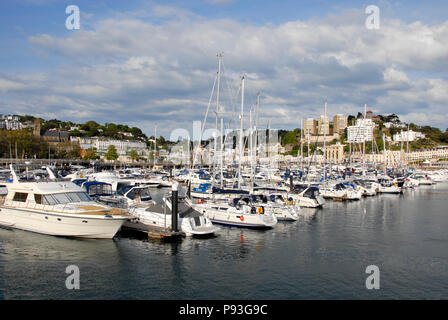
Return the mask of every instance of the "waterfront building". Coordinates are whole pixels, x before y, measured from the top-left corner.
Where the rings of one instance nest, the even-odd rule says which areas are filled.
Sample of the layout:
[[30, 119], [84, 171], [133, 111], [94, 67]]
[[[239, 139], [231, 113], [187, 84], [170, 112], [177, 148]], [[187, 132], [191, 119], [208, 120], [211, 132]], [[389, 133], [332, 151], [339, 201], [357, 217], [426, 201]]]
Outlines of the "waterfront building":
[[403, 131], [399, 133], [393, 135], [393, 139], [394, 141], [403, 142], [411, 142], [416, 140], [419, 139], [425, 138], [425, 134], [411, 130], [407, 131]]
[[361, 118], [356, 120], [356, 125], [347, 127], [347, 136], [348, 142], [353, 143], [359, 143], [367, 141], [372, 141], [373, 139], [373, 130], [375, 125], [372, 120], [373, 119], [365, 119]]
[[304, 135], [313, 135], [317, 134], [317, 129], [316, 131], [317, 124], [316, 120], [312, 118], [307, 118], [309, 119], [304, 120]]
[[329, 118], [328, 116], [321, 115], [318, 119], [318, 127], [317, 134], [320, 135], [326, 134], [326, 135], [330, 134], [329, 127]]
[[68, 131], [57, 130], [55, 129], [53, 130], [48, 130], [42, 135], [43, 139], [47, 141], [50, 145], [56, 145], [63, 142], [69, 141]]
[[23, 129], [23, 125], [22, 124], [19, 120], [19, 117], [15, 115], [0, 115], [0, 129], [11, 130], [19, 130]]
[[337, 133], [340, 134], [344, 131], [347, 126], [348, 117], [341, 114], [338, 114], [334, 116], [333, 121], [333, 133]]
[[150, 151], [147, 147], [146, 143], [141, 141], [131, 140], [118, 140], [105, 138], [95, 137], [71, 137], [70, 139], [71, 141], [80, 145], [81, 149], [86, 150], [90, 148], [96, 148], [97, 152], [100, 156], [103, 156], [111, 145], [115, 146], [116, 149], [119, 156], [119, 160], [127, 163], [130, 159], [128, 155], [131, 150], [136, 151], [139, 156], [147, 157]]
[[345, 157], [344, 152], [344, 145], [337, 143], [337, 144], [326, 146], [325, 154], [325, 158], [327, 162], [338, 164], [342, 163], [343, 162]]
[[401, 128], [405, 128], [408, 126], [404, 123], [397, 123], [389, 122], [385, 122], [384, 124], [383, 122], [384, 127], [390, 129], [392, 127]]

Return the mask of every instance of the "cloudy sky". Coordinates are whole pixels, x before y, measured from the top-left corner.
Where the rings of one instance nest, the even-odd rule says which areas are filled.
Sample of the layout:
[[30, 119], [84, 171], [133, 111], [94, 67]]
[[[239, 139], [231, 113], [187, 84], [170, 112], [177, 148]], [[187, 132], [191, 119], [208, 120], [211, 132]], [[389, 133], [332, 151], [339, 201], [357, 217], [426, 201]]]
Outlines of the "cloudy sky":
[[[217, 69], [217, 52], [223, 52], [224, 75], [221, 84], [221, 103], [228, 113], [227, 122], [236, 126], [235, 112], [240, 108], [239, 88], [241, 75], [246, 74], [245, 111], [255, 106], [257, 92], [261, 92], [260, 126], [266, 126], [271, 119], [271, 127], [290, 129], [299, 127], [301, 118], [316, 117], [323, 113], [324, 100], [328, 100], [328, 114], [355, 114], [364, 109], [364, 103], [377, 114], [397, 113], [403, 120], [446, 129], [448, 125], [448, 0], [371, 1], [297, 0], [274, 1], [256, 0], [143, 1], [135, 0], [68, 0], [2, 0], [0, 4], [0, 113], [30, 114], [48, 119], [53, 118], [81, 122], [93, 119], [99, 123], [114, 122], [140, 127], [146, 134], [152, 134], [157, 122], [158, 133], [168, 137], [175, 128], [192, 129], [192, 121], [204, 118]], [[80, 30], [67, 30], [65, 23], [68, 16], [65, 12], [67, 5], [77, 5], [80, 10]], [[376, 5], [380, 10], [380, 29], [367, 29], [365, 23], [369, 15], [365, 13], [367, 5]], [[210, 113], [208, 123], [213, 127], [214, 121]]]

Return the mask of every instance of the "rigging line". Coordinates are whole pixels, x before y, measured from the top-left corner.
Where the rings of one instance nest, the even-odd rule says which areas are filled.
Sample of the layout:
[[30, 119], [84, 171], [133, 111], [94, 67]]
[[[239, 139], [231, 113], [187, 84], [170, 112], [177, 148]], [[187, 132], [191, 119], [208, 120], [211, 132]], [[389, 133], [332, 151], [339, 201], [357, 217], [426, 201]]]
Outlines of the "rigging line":
[[199, 139], [198, 146], [196, 147], [196, 151], [195, 151], [191, 169], [193, 169], [195, 164], [196, 157], [200, 146], [201, 145], [202, 137], [204, 130], [206, 122], [208, 115], [209, 110], [211, 105], [211, 102], [213, 98], [213, 94], [215, 90], [215, 86], [217, 81], [218, 76], [218, 72], [215, 77], [214, 83], [212, 89], [209, 100], [207, 108], [202, 125], [201, 132]]
[[[231, 128], [231, 125], [234, 117], [237, 118], [239, 114], [239, 113], [236, 112], [235, 107], [234, 107], [230, 117], [229, 116], [228, 123], [228, 128]], [[241, 85], [238, 90], [237, 95], [239, 95], [241, 89]]]
[[[230, 101], [230, 105], [231, 105], [233, 110], [235, 110], [235, 101], [232, 94], [234, 90], [232, 90], [231, 85], [230, 87], [229, 81], [227, 77], [225, 77], [225, 81], [228, 88], [228, 92]], [[223, 60], [221, 63], [222, 65], [222, 72], [224, 75], [226, 70], [225, 68]]]

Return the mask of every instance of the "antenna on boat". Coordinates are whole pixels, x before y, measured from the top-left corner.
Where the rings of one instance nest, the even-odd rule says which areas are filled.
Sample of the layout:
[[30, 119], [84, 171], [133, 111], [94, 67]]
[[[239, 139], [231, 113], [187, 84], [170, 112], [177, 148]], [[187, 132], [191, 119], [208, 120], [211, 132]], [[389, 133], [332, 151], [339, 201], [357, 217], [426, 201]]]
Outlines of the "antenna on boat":
[[11, 174], [13, 177], [13, 181], [14, 183], [19, 182], [19, 180], [14, 169], [12, 164], [11, 163], [9, 167], [10, 167]]

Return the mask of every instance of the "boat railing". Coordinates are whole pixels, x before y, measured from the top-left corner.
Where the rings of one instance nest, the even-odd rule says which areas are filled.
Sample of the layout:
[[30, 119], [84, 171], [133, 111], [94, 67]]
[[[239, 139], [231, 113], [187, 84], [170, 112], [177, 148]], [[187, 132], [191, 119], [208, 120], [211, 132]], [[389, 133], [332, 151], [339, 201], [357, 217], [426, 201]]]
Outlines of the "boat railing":
[[2, 201], [0, 197], [0, 204], [11, 207], [14, 207], [26, 209], [30, 209], [39, 210], [47, 212], [49, 212], [70, 213], [71, 212], [67, 209], [74, 203], [65, 203], [61, 208], [60, 204], [53, 205], [41, 204], [34, 202], [28, 202], [30, 201], [24, 202], [14, 201], [10, 199], [3, 199]]
[[[8, 206], [26, 209], [38, 209], [43, 211], [52, 212], [60, 211], [60, 209], [55, 207], [55, 205], [50, 205], [40, 204], [33, 202], [24, 202], [14, 201], [10, 199], [6, 200], [5, 199], [3, 204]], [[65, 208], [65, 205], [62, 210], [63, 212]]]

